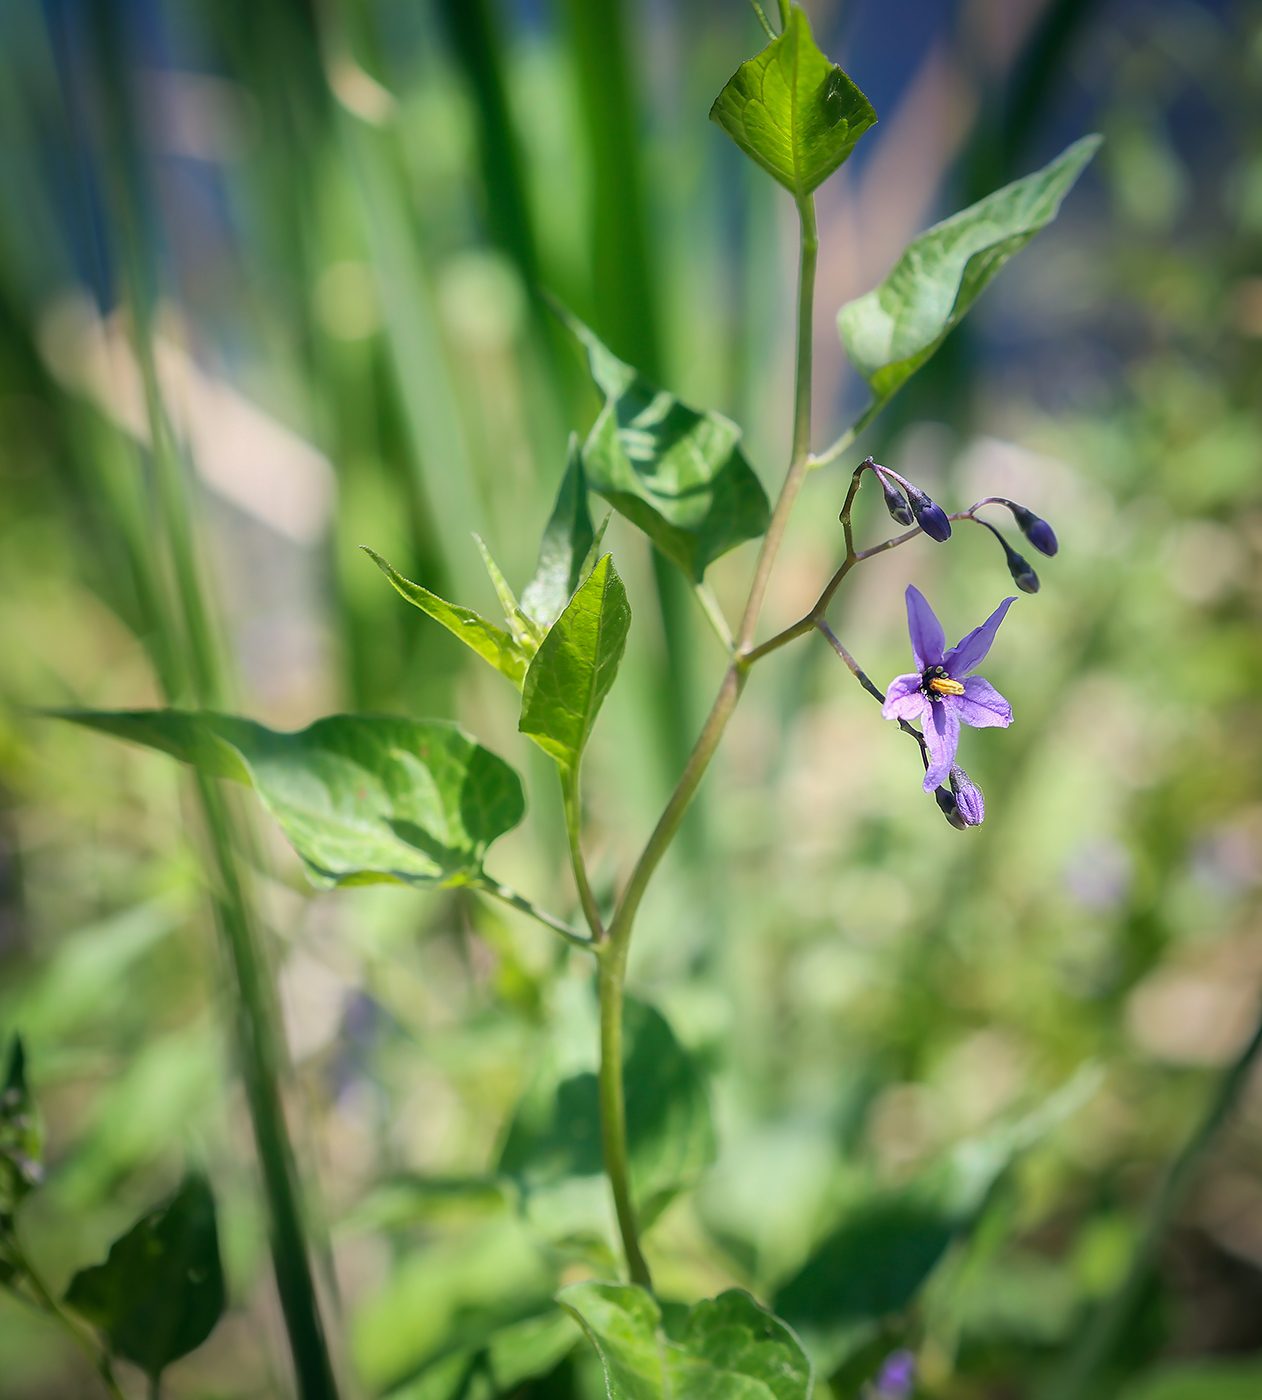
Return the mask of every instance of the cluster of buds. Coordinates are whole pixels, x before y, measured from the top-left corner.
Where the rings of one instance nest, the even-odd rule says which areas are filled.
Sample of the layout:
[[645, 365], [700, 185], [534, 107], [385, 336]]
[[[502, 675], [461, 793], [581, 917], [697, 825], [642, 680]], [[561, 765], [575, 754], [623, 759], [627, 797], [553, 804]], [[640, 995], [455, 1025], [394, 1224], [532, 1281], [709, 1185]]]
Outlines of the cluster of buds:
[[[981, 627], [975, 629], [948, 651], [941, 625], [918, 589], [907, 588], [908, 620], [916, 671], [894, 679], [884, 697], [856, 670], [862, 681], [883, 701], [883, 716], [895, 720], [919, 741], [925, 768], [924, 791], [932, 793], [949, 824], [961, 830], [980, 825], [986, 812], [982, 791], [954, 760], [961, 724], [976, 727], [1006, 727], [1011, 721], [1011, 707], [976, 671], [1013, 599], [1006, 600]], [[1002, 497], [988, 497], [951, 517], [927, 493], [869, 456], [857, 467], [855, 484], [863, 471], [871, 471], [880, 483], [887, 512], [897, 524], [914, 529], [871, 552], [902, 543], [918, 530], [940, 544], [952, 536], [951, 520], [968, 519], [988, 530], [1001, 544], [1010, 574], [1019, 590], [1031, 594], [1039, 591], [1039, 577], [1025, 557], [1013, 549], [1002, 533], [975, 513], [987, 504], [1004, 506], [1033, 548], [1049, 558], [1058, 552], [1058, 540], [1050, 524], [1025, 506]], [[841, 517], [849, 530], [849, 508], [854, 486]]]

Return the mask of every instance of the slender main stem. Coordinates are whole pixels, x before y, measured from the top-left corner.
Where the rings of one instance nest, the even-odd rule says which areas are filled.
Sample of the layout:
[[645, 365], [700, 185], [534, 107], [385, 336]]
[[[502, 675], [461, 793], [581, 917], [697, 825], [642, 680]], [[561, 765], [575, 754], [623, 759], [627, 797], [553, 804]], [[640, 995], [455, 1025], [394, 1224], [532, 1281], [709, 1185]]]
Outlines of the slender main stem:
[[563, 790], [565, 816], [573, 873], [582, 911], [591, 931], [592, 940], [599, 944], [606, 938], [606, 932], [590, 882], [581, 843], [582, 817], [580, 780], [578, 766], [559, 768]]
[[[789, 467], [767, 533], [763, 537], [746, 606], [735, 638], [735, 655], [724, 676], [716, 700], [674, 790], [631, 875], [600, 946], [599, 990], [601, 1021], [601, 1057], [599, 1089], [603, 1151], [630, 1276], [635, 1283], [651, 1288], [650, 1275], [642, 1254], [630, 1185], [622, 1062], [622, 1032], [625, 973], [634, 921], [650, 880], [674, 838], [719, 743], [744, 687], [751, 659], [749, 653], [770, 575], [794, 504], [809, 466], [810, 444], [813, 303], [818, 241], [813, 198], [808, 195], [798, 200], [801, 240], [797, 318], [797, 352], [792, 449]], [[782, 19], [787, 23], [788, 0], [781, 0]]]
[[1142, 1300], [1167, 1232], [1186, 1200], [1204, 1156], [1236, 1106], [1239, 1096], [1262, 1052], [1262, 1020], [1243, 1051], [1224, 1076], [1204, 1118], [1168, 1170], [1153, 1202], [1144, 1234], [1135, 1251], [1125, 1280], [1109, 1302], [1097, 1312], [1081, 1336], [1080, 1343], [1050, 1390], [1048, 1400], [1086, 1400], [1100, 1371], [1106, 1368]]

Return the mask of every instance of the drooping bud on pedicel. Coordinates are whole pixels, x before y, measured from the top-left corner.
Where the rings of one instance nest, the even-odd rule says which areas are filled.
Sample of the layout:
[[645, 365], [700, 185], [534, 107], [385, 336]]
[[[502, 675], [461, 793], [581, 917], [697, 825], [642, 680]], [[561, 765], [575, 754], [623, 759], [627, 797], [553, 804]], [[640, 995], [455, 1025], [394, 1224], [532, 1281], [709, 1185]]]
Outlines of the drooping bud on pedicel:
[[950, 788], [955, 797], [959, 812], [966, 826], [978, 826], [983, 822], [985, 815], [985, 802], [981, 789], [971, 780], [965, 770], [957, 764], [953, 764], [949, 776]]
[[1026, 508], [1012, 502], [1007, 502], [1016, 523], [1033, 547], [1046, 556], [1054, 556], [1058, 550], [1058, 540], [1050, 524]]
[[1027, 560], [1010, 547], [1001, 537], [1009, 570], [1016, 586], [1024, 592], [1032, 594], [1039, 592], [1040, 582], [1037, 574]]
[[947, 821], [956, 829], [962, 831], [967, 829], [969, 824], [965, 819], [959, 807], [958, 801], [954, 793], [945, 785], [940, 785], [934, 791], [933, 795]]
[[882, 475], [878, 473], [888, 513], [895, 522], [904, 526], [911, 526], [915, 520], [913, 513], [901, 491]]
[[944, 542], [950, 538], [952, 531], [950, 522], [945, 512], [925, 493], [914, 486], [906, 485], [905, 488], [910, 507], [916, 521], [927, 536], [938, 542]]

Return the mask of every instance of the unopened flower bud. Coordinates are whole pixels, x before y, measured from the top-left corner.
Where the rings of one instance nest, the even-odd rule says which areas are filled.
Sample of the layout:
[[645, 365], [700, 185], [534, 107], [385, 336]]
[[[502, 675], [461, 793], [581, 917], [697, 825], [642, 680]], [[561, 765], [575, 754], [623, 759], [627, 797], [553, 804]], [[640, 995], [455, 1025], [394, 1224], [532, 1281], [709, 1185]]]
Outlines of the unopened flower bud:
[[1032, 594], [1039, 592], [1040, 582], [1038, 575], [1026, 559], [1005, 543], [1005, 552], [1010, 573], [1017, 587], [1024, 592]]
[[1058, 550], [1058, 541], [1050, 524], [1027, 509], [1014, 503], [1009, 503], [1009, 507], [1019, 528], [1030, 542], [1038, 551], [1047, 556], [1054, 556]]
[[977, 826], [983, 822], [985, 814], [985, 803], [981, 789], [971, 780], [966, 772], [957, 764], [953, 764], [949, 776], [951, 790], [955, 797], [959, 812], [966, 826]]
[[946, 785], [940, 785], [934, 791], [934, 797], [949, 824], [958, 830], [966, 830], [969, 824], [965, 819], [960, 809], [956, 796]]
[[889, 514], [896, 523], [905, 526], [911, 526], [914, 522], [915, 518], [911, 509], [903, 495], [898, 489], [882, 477], [881, 482], [886, 507]]
[[952, 532], [950, 522], [946, 514], [927, 494], [909, 485], [906, 489], [910, 507], [916, 521], [927, 536], [938, 542], [944, 542], [950, 538]]

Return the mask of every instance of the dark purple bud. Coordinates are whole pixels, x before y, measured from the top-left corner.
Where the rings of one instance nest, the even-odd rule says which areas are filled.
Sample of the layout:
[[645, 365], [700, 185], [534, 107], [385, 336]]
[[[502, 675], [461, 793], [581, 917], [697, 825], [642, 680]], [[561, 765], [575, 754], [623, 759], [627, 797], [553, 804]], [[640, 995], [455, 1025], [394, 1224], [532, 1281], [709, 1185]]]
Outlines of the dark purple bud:
[[961, 811], [955, 794], [945, 785], [940, 785], [934, 791], [934, 797], [950, 825], [959, 830], [966, 830], [969, 824], [965, 819]]
[[890, 1354], [884, 1363], [876, 1381], [874, 1400], [909, 1400], [915, 1385], [915, 1358], [910, 1351], [900, 1349]]
[[1030, 542], [1038, 551], [1047, 556], [1054, 556], [1058, 550], [1058, 542], [1052, 527], [1044, 520], [1026, 508], [1009, 502], [1009, 507], [1019, 528]]
[[906, 490], [911, 509], [915, 519], [926, 535], [938, 542], [944, 542], [950, 538], [952, 532], [950, 522], [945, 512], [928, 496], [917, 488], [908, 486]]
[[911, 526], [914, 522], [915, 518], [912, 511], [902, 493], [894, 486], [883, 478], [880, 478], [887, 510], [892, 519], [897, 523], [904, 526]]
[[1010, 573], [1016, 585], [1021, 591], [1031, 594], [1038, 593], [1040, 586], [1040, 581], [1037, 574], [1025, 558], [1007, 546], [1005, 541], [1005, 552]]

